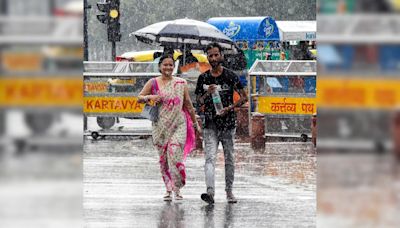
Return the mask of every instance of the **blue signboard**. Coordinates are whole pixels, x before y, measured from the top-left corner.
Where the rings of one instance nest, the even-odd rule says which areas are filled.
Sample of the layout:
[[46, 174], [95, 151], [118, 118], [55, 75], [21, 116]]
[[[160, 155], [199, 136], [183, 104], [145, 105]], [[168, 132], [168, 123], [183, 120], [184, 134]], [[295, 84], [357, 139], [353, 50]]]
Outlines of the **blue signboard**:
[[206, 22], [213, 25], [234, 41], [249, 41], [249, 46], [258, 41], [279, 41], [279, 30], [275, 22], [275, 20], [270, 17], [214, 17], [216, 18], [211, 18]]

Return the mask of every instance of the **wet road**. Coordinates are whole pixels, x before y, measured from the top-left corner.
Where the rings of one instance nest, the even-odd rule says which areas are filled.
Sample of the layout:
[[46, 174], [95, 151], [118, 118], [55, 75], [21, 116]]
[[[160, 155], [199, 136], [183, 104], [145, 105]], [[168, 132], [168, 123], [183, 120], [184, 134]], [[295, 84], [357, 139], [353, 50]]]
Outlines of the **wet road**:
[[399, 212], [400, 214], [400, 183], [399, 178], [400, 170], [393, 157], [389, 152], [385, 154], [365, 152], [350, 153], [322, 154], [318, 156], [318, 209], [317, 222], [318, 226], [330, 228], [339, 227], [399, 227], [400, 221]]
[[109, 137], [103, 140], [94, 141], [89, 138], [85, 139], [83, 160], [84, 188], [84, 198], [83, 202], [85, 223], [85, 227], [228, 227], [314, 227], [316, 223], [316, 216], [315, 157], [312, 152], [312, 145], [297, 143], [289, 144], [268, 144], [265, 152], [257, 153], [249, 149], [249, 144], [243, 143], [237, 145], [236, 163], [237, 167], [234, 185], [234, 192], [239, 203], [231, 205], [226, 202], [224, 190], [224, 175], [222, 151], [220, 151], [217, 166], [215, 206], [209, 206], [200, 199], [200, 194], [205, 191], [204, 174], [204, 156], [200, 153], [193, 153], [187, 160], [187, 184], [182, 190], [184, 201], [167, 203], [161, 200], [165, 190], [159, 171], [157, 152], [152, 148], [151, 139], [142, 139], [131, 137]]
[[3, 156], [0, 160], [0, 227], [14, 228], [27, 227], [34, 228], [53, 227], [62, 228], [83, 227], [82, 212], [82, 204], [81, 151], [64, 151], [61, 147], [58, 150], [48, 151], [41, 150], [27, 151], [23, 154], [17, 156], [11, 155]]

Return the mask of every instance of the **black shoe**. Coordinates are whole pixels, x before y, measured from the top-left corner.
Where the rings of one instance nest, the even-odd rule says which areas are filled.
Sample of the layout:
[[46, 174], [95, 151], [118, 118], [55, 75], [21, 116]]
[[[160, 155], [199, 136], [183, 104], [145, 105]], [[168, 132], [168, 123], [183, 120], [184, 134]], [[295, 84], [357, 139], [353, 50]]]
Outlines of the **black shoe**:
[[228, 203], [237, 203], [237, 199], [235, 197], [232, 192], [227, 192], [227, 199]]
[[213, 195], [205, 193], [201, 194], [201, 199], [209, 204], [214, 204], [214, 200]]

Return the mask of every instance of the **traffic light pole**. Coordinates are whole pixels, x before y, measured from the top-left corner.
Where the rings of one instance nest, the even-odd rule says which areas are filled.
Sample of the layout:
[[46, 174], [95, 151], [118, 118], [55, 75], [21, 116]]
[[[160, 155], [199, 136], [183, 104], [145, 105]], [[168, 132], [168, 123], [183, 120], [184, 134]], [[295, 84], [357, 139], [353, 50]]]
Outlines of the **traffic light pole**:
[[116, 59], [116, 42], [114, 41], [110, 42], [112, 43], [112, 54], [111, 52], [112, 56], [112, 61], [115, 61]]
[[4, 1], [1, 1], [0, 6], [0, 15], [6, 15], [8, 10], [7, 7], [8, 9], [8, 5], [6, 0], [2, 0]]
[[[88, 61], [88, 27], [87, 14], [88, 10], [92, 7], [88, 4], [87, 0], [84, 0], [84, 15], [83, 28], [84, 42], [83, 46], [84, 56], [84, 61]], [[87, 126], [87, 116], [85, 115], [83, 115], [83, 130], [86, 131], [88, 127]]]
[[83, 28], [84, 42], [83, 46], [84, 50], [84, 61], [88, 61], [88, 26], [87, 13], [91, 6], [89, 5], [88, 4], [87, 0], [84, 0], [84, 21]]

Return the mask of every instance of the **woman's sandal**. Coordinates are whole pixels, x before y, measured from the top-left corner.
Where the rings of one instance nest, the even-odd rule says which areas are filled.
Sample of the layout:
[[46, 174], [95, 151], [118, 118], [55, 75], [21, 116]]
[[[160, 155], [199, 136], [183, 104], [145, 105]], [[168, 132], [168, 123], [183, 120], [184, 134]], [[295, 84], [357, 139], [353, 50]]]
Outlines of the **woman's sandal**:
[[165, 202], [166, 201], [172, 201], [172, 192], [171, 191], [167, 191], [163, 198]]
[[178, 189], [176, 192], [175, 190], [175, 200], [182, 200], [183, 198], [183, 197]]

